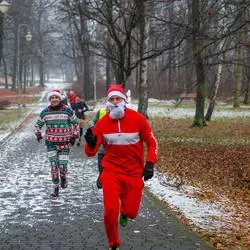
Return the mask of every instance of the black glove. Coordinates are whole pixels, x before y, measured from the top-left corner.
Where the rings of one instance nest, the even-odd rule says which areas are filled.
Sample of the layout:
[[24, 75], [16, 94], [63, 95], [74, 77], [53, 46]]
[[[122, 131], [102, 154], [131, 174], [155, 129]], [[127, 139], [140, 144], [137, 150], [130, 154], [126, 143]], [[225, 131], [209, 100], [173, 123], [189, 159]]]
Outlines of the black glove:
[[38, 133], [37, 137], [37, 141], [40, 142], [40, 140], [44, 139], [43, 138], [40, 133], [39, 135]]
[[93, 135], [92, 130], [91, 128], [88, 128], [84, 136], [84, 137], [90, 148], [95, 148], [97, 140], [97, 136], [95, 135]]
[[153, 170], [154, 164], [152, 162], [148, 162], [148, 160], [145, 165], [143, 174], [144, 180], [145, 181], [146, 181], [152, 178], [154, 173], [154, 168]]
[[71, 137], [69, 141], [69, 143], [73, 146], [75, 143], [76, 138], [75, 137]]

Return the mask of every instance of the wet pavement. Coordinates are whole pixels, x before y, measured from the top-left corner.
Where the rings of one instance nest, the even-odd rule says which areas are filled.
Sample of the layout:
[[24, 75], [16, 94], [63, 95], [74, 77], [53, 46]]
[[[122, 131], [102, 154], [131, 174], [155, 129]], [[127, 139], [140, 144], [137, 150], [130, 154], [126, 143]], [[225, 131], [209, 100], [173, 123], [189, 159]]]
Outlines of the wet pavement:
[[[45, 146], [37, 143], [34, 134], [34, 125], [37, 117], [32, 117], [26, 126], [20, 129], [1, 145], [0, 170], [0, 250], [25, 249], [33, 250], [37, 249], [46, 250], [54, 249], [58, 250], [65, 249], [79, 250], [108, 249], [103, 220], [102, 190], [98, 190], [95, 183], [98, 173], [96, 158], [87, 158], [84, 153], [83, 146], [74, 146], [71, 151], [68, 176], [69, 184], [67, 189], [61, 190], [59, 198], [50, 198], [52, 188], [49, 164]], [[153, 249], [157, 250], [170, 249], [176, 250], [211, 249], [198, 235], [192, 232], [184, 225], [165, 207], [149, 193], [145, 190], [139, 215], [135, 220], [130, 221], [127, 227], [119, 229], [121, 243], [120, 250], [148, 250]]]

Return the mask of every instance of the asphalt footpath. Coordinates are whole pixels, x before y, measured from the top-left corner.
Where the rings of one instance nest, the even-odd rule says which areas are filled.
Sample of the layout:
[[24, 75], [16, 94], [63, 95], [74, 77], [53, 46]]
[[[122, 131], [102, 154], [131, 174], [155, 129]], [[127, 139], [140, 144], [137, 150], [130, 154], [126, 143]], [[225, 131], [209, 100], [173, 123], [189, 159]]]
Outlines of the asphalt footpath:
[[[69, 184], [67, 189], [61, 190], [59, 198], [51, 198], [52, 185], [50, 177], [50, 169], [45, 146], [38, 144], [34, 135], [34, 125], [37, 117], [34, 113], [20, 129], [10, 136], [5, 142], [0, 144], [1, 149], [0, 166], [0, 250], [14, 250], [18, 249], [31, 250], [81, 250], [108, 249], [108, 245], [103, 222], [103, 203], [102, 190], [98, 190], [95, 183], [98, 175], [97, 157], [89, 158], [85, 156], [83, 146], [74, 146], [71, 151], [68, 176]], [[146, 190], [144, 191], [140, 212], [136, 219], [129, 221], [128, 227], [120, 227], [119, 231], [121, 243], [121, 250], [193, 250], [204, 250], [213, 249], [210, 245], [178, 220], [162, 203]]]

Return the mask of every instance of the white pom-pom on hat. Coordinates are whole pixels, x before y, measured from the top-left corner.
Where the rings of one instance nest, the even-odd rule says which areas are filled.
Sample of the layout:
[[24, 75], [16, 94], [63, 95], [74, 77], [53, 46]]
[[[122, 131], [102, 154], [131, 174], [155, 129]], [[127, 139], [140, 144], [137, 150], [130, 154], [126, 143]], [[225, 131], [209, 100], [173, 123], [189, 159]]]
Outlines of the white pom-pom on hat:
[[60, 99], [61, 101], [62, 97], [60, 93], [60, 90], [53, 90], [49, 92], [47, 97], [48, 101], [49, 101], [52, 96], [58, 96]]

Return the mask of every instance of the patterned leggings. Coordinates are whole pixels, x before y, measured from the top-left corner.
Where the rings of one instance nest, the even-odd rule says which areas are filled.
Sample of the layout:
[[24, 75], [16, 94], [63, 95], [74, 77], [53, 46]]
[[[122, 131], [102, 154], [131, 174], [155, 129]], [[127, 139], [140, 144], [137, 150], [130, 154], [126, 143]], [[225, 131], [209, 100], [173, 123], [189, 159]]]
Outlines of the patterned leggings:
[[51, 171], [51, 175], [53, 184], [58, 184], [59, 182], [59, 174], [60, 172], [60, 177], [63, 178], [65, 177], [67, 172], [67, 168], [69, 157], [70, 149], [66, 147], [59, 148], [58, 145], [52, 144], [47, 144], [47, 150], [50, 163]]

